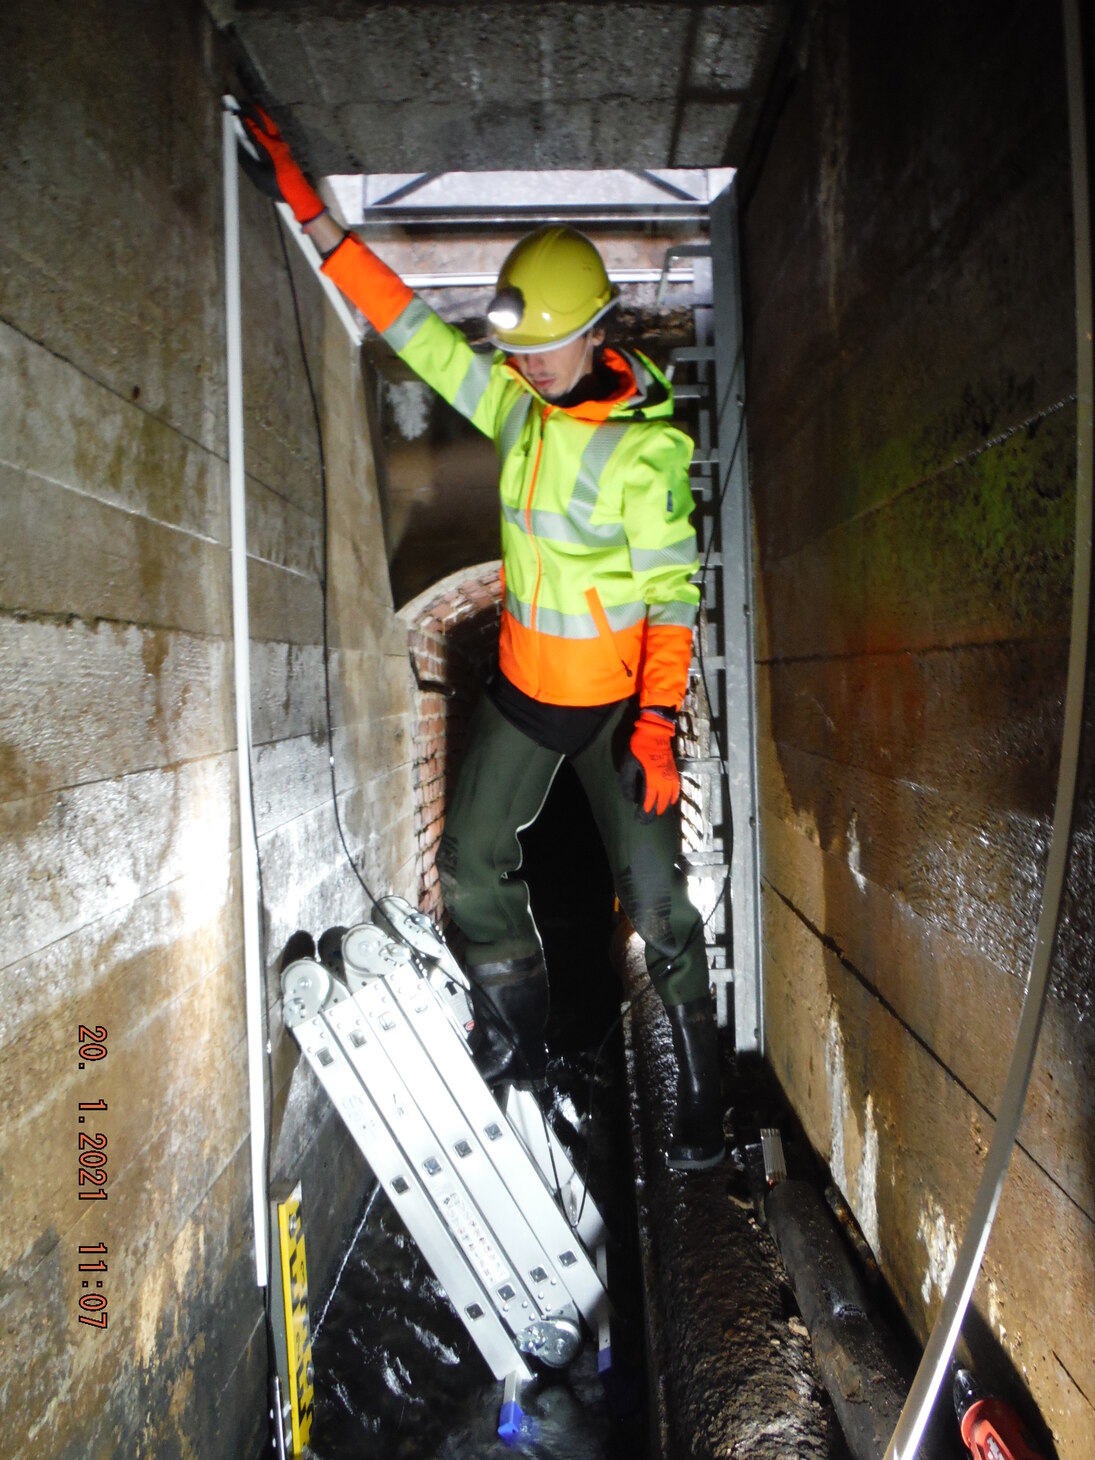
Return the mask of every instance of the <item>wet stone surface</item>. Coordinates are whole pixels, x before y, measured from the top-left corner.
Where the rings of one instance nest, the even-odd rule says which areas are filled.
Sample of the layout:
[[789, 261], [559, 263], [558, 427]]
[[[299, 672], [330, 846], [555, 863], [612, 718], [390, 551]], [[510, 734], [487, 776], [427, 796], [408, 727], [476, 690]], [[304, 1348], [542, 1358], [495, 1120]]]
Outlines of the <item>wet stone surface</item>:
[[613, 1422], [605, 1407], [594, 1350], [589, 1343], [565, 1376], [552, 1376], [526, 1400], [529, 1436], [510, 1448], [495, 1434], [503, 1386], [494, 1382], [442, 1292], [389, 1206], [378, 1203], [367, 1229], [360, 1235], [315, 1348], [317, 1403], [310, 1454], [317, 1460], [344, 1460], [352, 1456], [415, 1460], [525, 1455], [554, 1459], [623, 1455], [629, 1452], [612, 1445]]
[[635, 979], [627, 1035], [637, 1176], [638, 1220], [650, 1318], [653, 1420], [664, 1456], [774, 1460], [790, 1457], [843, 1460], [849, 1452], [814, 1362], [809, 1336], [772, 1239], [756, 1218], [759, 1128], [770, 1124], [787, 1131], [774, 1082], [759, 1066], [734, 1074], [724, 1032], [724, 1090], [729, 1100], [727, 1161], [708, 1172], [676, 1173], [665, 1166], [676, 1075], [668, 1024], [656, 998], [646, 996], [642, 975]]

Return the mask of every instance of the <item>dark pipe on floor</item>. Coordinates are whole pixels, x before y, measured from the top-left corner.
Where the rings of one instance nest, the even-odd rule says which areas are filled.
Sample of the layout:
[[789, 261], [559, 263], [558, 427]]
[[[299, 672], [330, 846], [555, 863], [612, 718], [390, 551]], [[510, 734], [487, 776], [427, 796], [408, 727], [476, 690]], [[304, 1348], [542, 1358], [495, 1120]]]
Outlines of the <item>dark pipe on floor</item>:
[[[789, 1275], [802, 1316], [808, 1328], [822, 1380], [832, 1401], [854, 1460], [881, 1460], [910, 1386], [893, 1341], [879, 1323], [870, 1298], [857, 1273], [828, 1207], [812, 1184], [794, 1179], [777, 1183], [767, 1196], [765, 1207], [768, 1225]], [[916, 1454], [926, 1460], [931, 1453], [922, 1446]]]

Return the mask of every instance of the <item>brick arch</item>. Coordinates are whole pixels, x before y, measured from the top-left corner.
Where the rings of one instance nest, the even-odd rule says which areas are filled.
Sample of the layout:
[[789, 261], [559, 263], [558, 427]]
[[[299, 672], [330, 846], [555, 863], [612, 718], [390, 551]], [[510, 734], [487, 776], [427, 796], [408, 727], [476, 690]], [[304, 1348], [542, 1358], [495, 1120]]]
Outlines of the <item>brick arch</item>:
[[410, 659], [416, 683], [413, 752], [414, 817], [419, 908], [435, 918], [443, 911], [435, 859], [443, 824], [446, 801], [462, 757], [471, 711], [496, 653], [501, 597], [500, 562], [494, 560], [448, 575], [399, 609], [399, 617], [407, 624]]

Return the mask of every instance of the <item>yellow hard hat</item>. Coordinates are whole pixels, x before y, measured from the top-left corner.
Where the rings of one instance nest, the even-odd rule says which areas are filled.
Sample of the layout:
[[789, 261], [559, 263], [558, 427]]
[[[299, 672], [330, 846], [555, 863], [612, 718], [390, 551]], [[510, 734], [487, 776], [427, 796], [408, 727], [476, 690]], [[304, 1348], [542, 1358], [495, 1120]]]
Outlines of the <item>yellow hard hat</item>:
[[521, 353], [538, 353], [562, 346], [586, 332], [616, 303], [619, 291], [609, 280], [597, 247], [583, 233], [566, 226], [548, 225], [531, 232], [515, 245], [502, 265], [494, 298], [487, 312], [492, 342], [501, 349]]

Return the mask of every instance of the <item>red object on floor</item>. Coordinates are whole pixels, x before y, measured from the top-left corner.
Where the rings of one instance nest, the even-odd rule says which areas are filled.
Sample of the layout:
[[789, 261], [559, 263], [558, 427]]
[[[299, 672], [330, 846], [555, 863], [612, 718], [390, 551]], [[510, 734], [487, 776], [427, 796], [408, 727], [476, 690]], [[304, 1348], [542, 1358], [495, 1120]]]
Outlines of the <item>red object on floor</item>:
[[1001, 1399], [980, 1397], [974, 1380], [968, 1371], [960, 1370], [955, 1381], [955, 1406], [960, 1424], [962, 1440], [975, 1460], [1043, 1460], [1042, 1456], [1029, 1445], [1022, 1422], [1011, 1406]]

